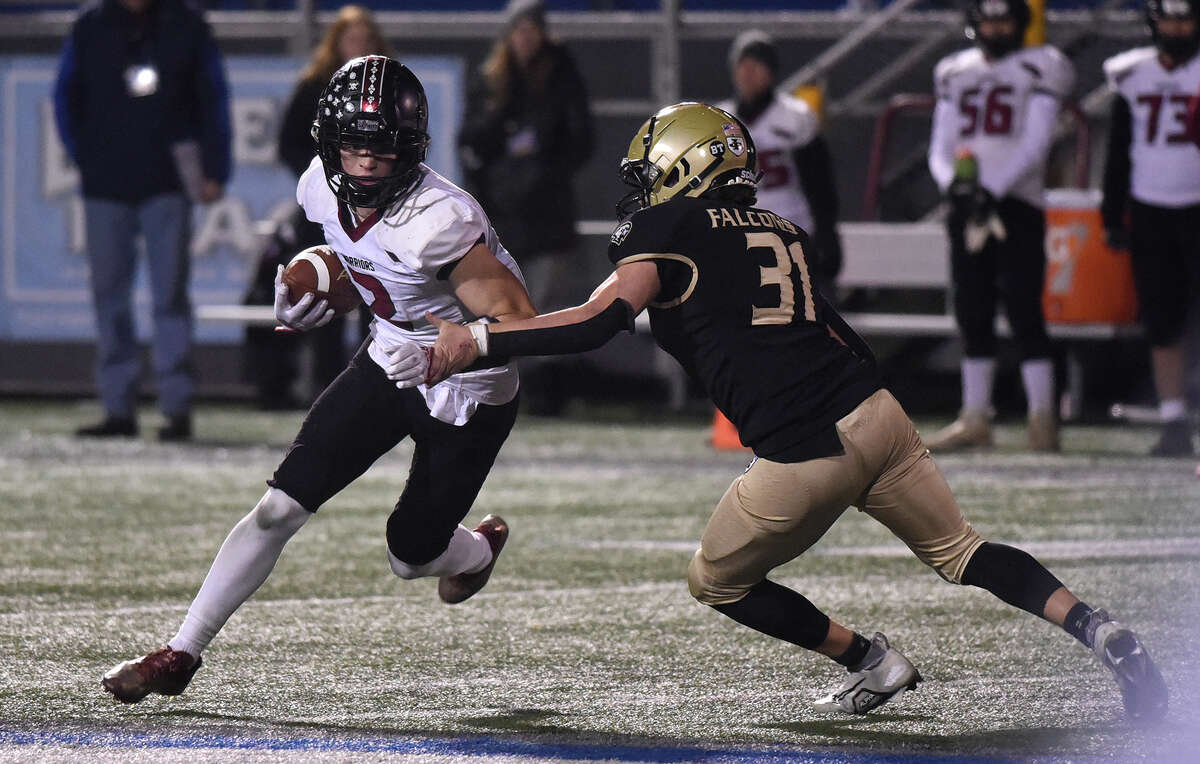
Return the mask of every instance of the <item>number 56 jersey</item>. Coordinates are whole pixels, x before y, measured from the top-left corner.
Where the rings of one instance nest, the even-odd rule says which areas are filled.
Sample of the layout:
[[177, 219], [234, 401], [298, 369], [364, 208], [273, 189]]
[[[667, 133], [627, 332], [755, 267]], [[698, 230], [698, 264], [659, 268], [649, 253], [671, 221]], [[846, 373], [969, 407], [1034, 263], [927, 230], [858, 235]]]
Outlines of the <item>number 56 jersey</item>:
[[781, 462], [794, 462], [841, 453], [842, 448], [834, 424], [879, 388], [872, 358], [862, 358], [833, 336], [825, 321], [828, 308], [815, 294], [806, 255], [807, 235], [791, 222], [763, 209], [705, 199], [681, 197], [641, 210], [614, 230], [608, 256], [615, 266], [651, 260], [657, 267], [662, 289], [648, 307], [654, 339], [702, 384], [717, 406], [736, 425], [743, 442], [759, 456]]
[[[1071, 91], [1074, 81], [1074, 68], [1068, 59], [1054, 47], [1045, 45], [1021, 49], [990, 62], [977, 46], [942, 58], [934, 70], [935, 89], [938, 102], [952, 107], [938, 111], [955, 124], [939, 126], [953, 136], [956, 148], [969, 150], [977, 157], [981, 181], [985, 185], [1007, 165], [1024, 162], [1023, 153], [1028, 151], [1026, 125], [1029, 103], [1037, 94], [1049, 96], [1061, 102]], [[1042, 156], [1037, 157], [1027, 173], [1013, 184], [1008, 193], [1040, 208], [1042, 204], [1046, 149], [1042, 149]]]

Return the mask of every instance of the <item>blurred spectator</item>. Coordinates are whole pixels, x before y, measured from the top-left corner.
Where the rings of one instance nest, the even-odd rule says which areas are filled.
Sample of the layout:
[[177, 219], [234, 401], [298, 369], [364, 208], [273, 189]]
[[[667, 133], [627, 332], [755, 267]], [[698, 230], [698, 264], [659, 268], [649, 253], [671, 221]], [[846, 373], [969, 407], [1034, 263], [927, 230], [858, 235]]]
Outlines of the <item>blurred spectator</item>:
[[1200, 150], [1188, 138], [1185, 121], [1189, 105], [1200, 87], [1200, 31], [1196, 0], [1148, 0], [1145, 16], [1155, 45], [1129, 50], [1104, 62], [1105, 74], [1117, 95], [1113, 102], [1101, 211], [1110, 247], [1130, 250], [1142, 321], [1151, 349], [1152, 369], [1164, 428], [1151, 453], [1162, 457], [1193, 454], [1193, 428], [1188, 418], [1185, 388], [1185, 337], [1189, 314], [1200, 298]]
[[1031, 12], [1026, 0], [972, 0], [967, 13], [968, 35], [977, 45], [941, 59], [935, 70], [936, 103], [928, 158], [930, 172], [951, 205], [947, 225], [950, 243], [955, 316], [963, 341], [961, 415], [954, 423], [925, 440], [932, 451], [991, 446], [990, 414], [996, 345], [995, 322], [997, 302], [1002, 300], [1021, 358], [1021, 374], [1028, 405], [1030, 449], [1037, 451], [1059, 450], [1051, 345], [1046, 331], [1042, 302], [1045, 267], [1044, 173], [1062, 101], [1073, 88], [1074, 70], [1069, 60], [1053, 46], [1022, 47]]
[[[468, 189], [478, 198], [508, 248], [520, 264], [535, 306], [542, 312], [574, 304], [578, 288], [586, 288], [576, 254], [576, 207], [572, 179], [593, 153], [594, 137], [585, 84], [565, 46], [552, 40], [547, 33], [544, 3], [539, 0], [513, 0], [508, 4], [506, 26], [472, 84], [467, 114], [458, 141]], [[523, 392], [530, 413], [555, 415], [565, 404], [565, 386], [560, 380], [564, 360], [522, 362]]]
[[131, 436], [137, 434], [136, 407], [140, 366], [131, 295], [137, 260], [136, 236], [144, 237], [154, 315], [154, 356], [160, 407], [167, 421], [158, 433], [161, 440], [190, 439], [194, 380], [191, 360], [192, 320], [188, 289], [191, 202], [208, 203], [220, 198], [231, 173], [231, 139], [227, 85], [217, 47], [204, 20], [180, 0], [106, 0], [80, 14], [62, 51], [55, 91], [55, 116], [62, 141], [80, 171], [86, 223], [87, 251], [97, 324], [97, 383], [106, 418], [98, 424], [77, 430], [81, 436]]
[[[391, 51], [370, 11], [361, 6], [347, 5], [342, 8], [316, 48], [291, 97], [283, 118], [278, 141], [278, 155], [299, 179], [317, 154], [311, 131], [318, 99], [333, 73], [350, 59], [371, 54], [392, 56]], [[271, 327], [249, 326], [246, 331], [246, 362], [257, 390], [258, 404], [265, 409], [307, 408], [307, 403], [296, 399], [292, 389], [298, 370], [298, 355], [306, 343], [311, 347], [313, 358], [313, 389], [321, 391], [345, 368], [348, 359], [345, 344], [345, 317], [338, 317], [326, 325], [302, 334], [275, 333]], [[245, 299], [246, 304], [269, 305], [274, 301], [274, 279], [277, 265], [286, 263], [300, 250], [326, 243], [320, 226], [307, 220], [298, 205], [288, 225], [282, 226], [264, 248], [249, 291]]]
[[571, 282], [574, 258], [576, 210], [572, 179], [593, 153], [593, 129], [584, 82], [566, 48], [547, 36], [544, 3], [539, 0], [514, 0], [509, 3], [507, 24], [473, 85], [459, 141], [467, 181], [525, 274], [535, 305], [540, 311], [569, 305], [572, 299], [563, 290]]
[[779, 66], [778, 54], [772, 38], [760, 30], [748, 30], [735, 39], [729, 52], [729, 62], [737, 99], [721, 102], [718, 106], [738, 117], [749, 129], [758, 151], [759, 166], [763, 174], [758, 184], [757, 205], [792, 221], [808, 232], [817, 251], [809, 254], [815, 263], [817, 285], [828, 300], [834, 300], [834, 286], [842, 261], [841, 243], [836, 227], [838, 199], [830, 152], [820, 130], [820, 119], [804, 101], [775, 90]]

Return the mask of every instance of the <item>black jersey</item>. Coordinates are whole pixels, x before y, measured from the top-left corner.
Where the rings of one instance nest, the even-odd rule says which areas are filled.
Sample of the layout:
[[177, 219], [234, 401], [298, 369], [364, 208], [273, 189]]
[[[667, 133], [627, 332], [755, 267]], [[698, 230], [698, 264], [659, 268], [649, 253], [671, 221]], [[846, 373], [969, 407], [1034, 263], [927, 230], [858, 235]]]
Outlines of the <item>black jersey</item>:
[[863, 345], [857, 353], [830, 333], [831, 308], [815, 293], [806, 253], [807, 235], [794, 224], [766, 210], [713, 200], [684, 197], [641, 210], [614, 230], [608, 256], [616, 266], [650, 259], [658, 268], [662, 289], [648, 307], [654, 339], [698, 379], [720, 410], [735, 424], [743, 442], [759, 456], [786, 463], [842, 453], [834, 424], [880, 387], [873, 360]]

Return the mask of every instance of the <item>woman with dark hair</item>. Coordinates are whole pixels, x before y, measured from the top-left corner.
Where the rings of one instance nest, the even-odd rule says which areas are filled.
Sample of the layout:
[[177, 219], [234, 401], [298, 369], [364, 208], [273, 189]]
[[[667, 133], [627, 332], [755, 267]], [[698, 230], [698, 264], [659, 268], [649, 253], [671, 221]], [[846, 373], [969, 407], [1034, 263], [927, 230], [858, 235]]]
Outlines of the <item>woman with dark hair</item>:
[[[391, 50], [371, 12], [362, 6], [348, 5], [342, 8], [315, 49], [292, 94], [283, 118], [278, 140], [278, 156], [299, 179], [316, 155], [311, 132], [317, 101], [333, 73], [349, 60], [370, 54], [391, 55]], [[278, 334], [269, 327], [248, 327], [246, 333], [246, 363], [257, 390], [259, 406], [268, 409], [305, 408], [305, 403], [294, 398], [291, 388], [297, 374], [296, 356], [303, 342], [311, 343], [313, 350], [313, 390], [323, 390], [346, 366], [345, 321], [339, 316], [327, 325], [303, 335]], [[321, 227], [306, 220], [298, 207], [296, 213], [271, 239], [260, 257], [258, 268], [245, 301], [249, 304], [271, 304], [274, 298], [273, 283], [277, 265], [287, 263], [295, 253], [311, 246], [325, 244]]]
[[572, 177], [592, 155], [593, 135], [585, 85], [566, 47], [548, 37], [544, 4], [538, 0], [515, 0], [509, 4], [507, 25], [481, 68], [469, 99], [468, 118], [463, 121], [459, 142], [466, 180], [526, 272], [534, 302], [541, 310], [571, 300], [560, 292], [576, 242], [575, 226], [576, 214]]

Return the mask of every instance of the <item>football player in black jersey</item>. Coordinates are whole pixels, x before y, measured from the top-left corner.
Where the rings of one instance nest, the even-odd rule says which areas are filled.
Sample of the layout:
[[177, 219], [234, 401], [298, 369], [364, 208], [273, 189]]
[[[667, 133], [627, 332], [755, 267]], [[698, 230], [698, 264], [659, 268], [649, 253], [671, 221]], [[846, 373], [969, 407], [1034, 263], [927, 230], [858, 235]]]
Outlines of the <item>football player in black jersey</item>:
[[733, 423], [757, 457], [719, 501], [688, 570], [691, 595], [748, 627], [828, 656], [848, 669], [847, 681], [816, 704], [823, 711], [863, 714], [921, 681], [916, 668], [878, 632], [872, 640], [832, 620], [804, 596], [765, 577], [772, 569], [797, 557], [817, 541], [851, 504], [883, 523], [947, 581], [976, 586], [1061, 627], [1092, 650], [1115, 675], [1130, 716], [1157, 719], [1166, 711], [1167, 693], [1161, 676], [1134, 632], [1081, 602], [1033, 557], [1013, 547], [984, 541], [967, 521], [905, 412], [879, 381], [871, 351], [813, 289], [805, 231], [770, 211], [754, 207], [757, 170], [754, 145], [742, 124], [726, 112], [706, 104], [684, 103], [662, 109], [639, 129], [621, 166], [621, 177], [635, 189], [618, 207], [627, 218], [616, 227], [609, 252], [616, 269], [584, 305], [526, 320], [462, 326], [428, 317], [440, 327], [430, 379], [513, 356], [577, 352], [597, 346], [632, 324], [633, 316], [648, 306], [654, 338], [689, 370]]

